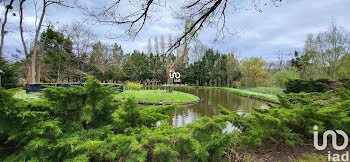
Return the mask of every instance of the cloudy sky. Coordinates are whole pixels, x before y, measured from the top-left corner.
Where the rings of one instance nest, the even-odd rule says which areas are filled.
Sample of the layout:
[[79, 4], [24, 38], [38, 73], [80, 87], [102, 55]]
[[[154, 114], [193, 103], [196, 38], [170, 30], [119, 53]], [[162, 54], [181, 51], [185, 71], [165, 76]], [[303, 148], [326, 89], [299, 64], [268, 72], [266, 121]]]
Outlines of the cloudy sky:
[[[249, 6], [237, 11], [231, 9], [227, 16], [228, 21], [227, 25], [231, 31], [237, 34], [233, 37], [228, 35], [223, 39], [214, 43], [215, 30], [208, 28], [203, 28], [199, 34], [199, 40], [208, 46], [226, 53], [234, 51], [242, 58], [257, 57], [261, 57], [266, 60], [271, 61], [275, 60], [280, 51], [285, 51], [303, 48], [304, 42], [308, 33], [316, 33], [326, 31], [333, 17], [337, 24], [343, 26], [346, 31], [350, 31], [350, 0], [284, 0], [276, 7], [269, 5], [259, 7], [263, 12], [258, 12], [253, 6]], [[179, 26], [180, 22], [172, 16], [171, 8], [171, 4], [168, 3], [166, 7], [161, 9], [153, 15], [154, 17], [151, 22], [146, 25], [138, 36], [133, 40], [129, 40], [125, 38], [111, 38], [111, 36], [116, 36], [123, 32], [125, 27], [105, 25], [94, 22], [90, 17], [85, 16], [82, 10], [51, 6], [50, 7], [46, 16], [45, 23], [55, 24], [55, 28], [60, 28], [75, 21], [83, 21], [96, 35], [103, 43], [109, 44], [116, 43], [121, 44], [124, 51], [129, 52], [134, 50], [147, 51], [147, 44], [148, 38], [164, 35], [166, 41], [169, 34], [175, 37], [181, 33]], [[9, 34], [6, 34], [4, 52], [8, 58], [18, 49], [22, 50], [18, 27], [18, 13], [17, 16], [11, 16], [9, 19], [8, 28]], [[32, 6], [25, 6], [25, 16], [24, 21], [27, 31], [33, 31], [35, 20], [35, 13]], [[84, 1], [85, 5], [89, 7], [94, 6], [101, 6], [103, 1]], [[33, 39], [33, 32], [27, 32], [25, 36], [27, 40]], [[178, 0], [180, 5], [184, 0]], [[2, 14], [4, 10], [2, 7], [0, 10]]]

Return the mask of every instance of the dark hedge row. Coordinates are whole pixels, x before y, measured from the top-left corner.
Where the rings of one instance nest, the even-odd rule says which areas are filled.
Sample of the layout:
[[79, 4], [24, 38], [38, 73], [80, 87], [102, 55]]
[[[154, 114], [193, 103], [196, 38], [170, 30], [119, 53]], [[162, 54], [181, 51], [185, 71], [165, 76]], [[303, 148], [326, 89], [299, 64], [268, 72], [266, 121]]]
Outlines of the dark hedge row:
[[308, 93], [313, 92], [325, 92], [329, 90], [332, 90], [338, 87], [339, 87], [340, 83], [337, 81], [330, 80], [324, 79], [319, 79], [315, 80], [311, 79], [305, 80], [307, 79], [295, 79], [293, 80], [289, 80], [286, 84], [286, 88], [285, 93], [297, 93], [304, 92]]

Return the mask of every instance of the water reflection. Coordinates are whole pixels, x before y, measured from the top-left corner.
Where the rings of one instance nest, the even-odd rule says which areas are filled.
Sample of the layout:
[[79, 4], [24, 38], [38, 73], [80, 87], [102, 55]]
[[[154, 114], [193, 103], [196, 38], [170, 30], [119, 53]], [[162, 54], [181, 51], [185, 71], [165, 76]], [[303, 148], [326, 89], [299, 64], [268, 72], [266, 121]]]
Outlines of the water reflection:
[[267, 107], [266, 103], [256, 100], [244, 97], [238, 96], [224, 90], [212, 88], [203, 88], [181, 87], [175, 87], [174, 90], [188, 93], [193, 94], [201, 98], [202, 102], [196, 104], [188, 105], [183, 105], [176, 110], [173, 116], [169, 119], [169, 123], [175, 127], [179, 127], [192, 122], [203, 116], [209, 116], [217, 115], [219, 111], [218, 104], [232, 111], [236, 110], [240, 113], [250, 113], [254, 112], [253, 107], [260, 108], [265, 108]]
[[[213, 88], [205, 88], [183, 87], [174, 87], [174, 90], [188, 93], [193, 94], [197, 96], [202, 100], [200, 103], [188, 105], [181, 105], [174, 113], [169, 119], [169, 123], [175, 127], [179, 127], [192, 122], [204, 116], [208, 116], [209, 117], [218, 114], [219, 110], [217, 104], [221, 105], [229, 110], [234, 111], [235, 109], [239, 113], [250, 113], [254, 112], [253, 107], [260, 108], [266, 108], [268, 107], [265, 102], [260, 101], [253, 99], [245, 97], [238, 96], [224, 90]], [[165, 89], [165, 87], [143, 87], [146, 89]]]

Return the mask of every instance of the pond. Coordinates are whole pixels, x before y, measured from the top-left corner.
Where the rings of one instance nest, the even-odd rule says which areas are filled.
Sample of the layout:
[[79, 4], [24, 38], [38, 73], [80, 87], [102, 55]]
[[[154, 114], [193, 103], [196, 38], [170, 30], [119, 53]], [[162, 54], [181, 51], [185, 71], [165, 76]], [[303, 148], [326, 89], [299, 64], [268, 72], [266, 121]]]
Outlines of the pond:
[[[235, 109], [239, 113], [250, 113], [254, 112], [253, 107], [260, 108], [268, 108], [265, 102], [245, 97], [242, 97], [221, 89], [211, 88], [205, 88], [201, 87], [197, 88], [191, 87], [183, 87], [177, 86], [179, 87], [174, 87], [174, 90], [188, 93], [193, 94], [199, 97], [202, 101], [196, 104], [186, 105], [181, 105], [174, 113], [169, 120], [169, 123], [175, 127], [180, 127], [184, 125], [192, 122], [202, 117], [206, 116], [210, 117], [219, 113], [218, 104], [221, 105], [229, 110], [234, 111]], [[156, 88], [152, 88], [148, 87], [147, 89], [158, 89]]]

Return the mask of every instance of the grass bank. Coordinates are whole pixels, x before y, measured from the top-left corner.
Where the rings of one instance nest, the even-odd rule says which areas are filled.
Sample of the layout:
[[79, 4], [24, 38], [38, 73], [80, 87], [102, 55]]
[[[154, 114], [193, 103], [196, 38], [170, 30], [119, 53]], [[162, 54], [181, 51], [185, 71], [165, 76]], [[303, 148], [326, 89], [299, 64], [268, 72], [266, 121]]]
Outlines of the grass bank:
[[248, 90], [239, 89], [223, 87], [216, 87], [220, 89], [226, 90], [234, 94], [241, 96], [252, 98], [269, 102], [275, 103], [279, 103], [278, 98], [276, 95], [270, 94], [261, 93]]
[[[260, 87], [244, 89], [240, 89], [224, 87], [219, 87], [203, 86], [199, 86], [197, 87], [206, 88], [216, 88], [226, 90], [232, 93], [240, 96], [247, 97], [255, 99], [269, 102], [278, 104], [279, 102], [277, 95], [285, 96], [284, 90], [280, 88], [270, 87]], [[197, 86], [186, 86], [189, 87], [194, 88]]]
[[257, 87], [253, 88], [249, 88], [245, 89], [248, 90], [260, 93], [269, 94], [276, 95], [285, 96], [286, 94], [284, 93], [284, 89], [275, 87]]
[[122, 100], [127, 98], [133, 96], [138, 100], [140, 104], [163, 104], [182, 103], [193, 103], [197, 102], [201, 99], [200, 98], [194, 95], [182, 92], [176, 91], [171, 92], [173, 93], [167, 93], [166, 90], [125, 90], [124, 92], [120, 93], [114, 95], [116, 100]]

